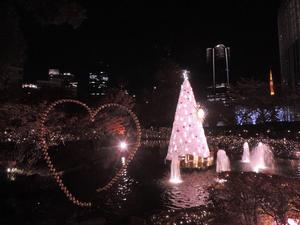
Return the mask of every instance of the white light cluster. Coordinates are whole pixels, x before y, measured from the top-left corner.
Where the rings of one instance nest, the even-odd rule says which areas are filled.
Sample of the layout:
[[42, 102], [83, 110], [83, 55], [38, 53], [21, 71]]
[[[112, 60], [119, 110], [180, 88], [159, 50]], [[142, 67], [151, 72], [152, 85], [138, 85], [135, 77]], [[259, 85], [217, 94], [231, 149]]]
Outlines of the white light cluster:
[[298, 222], [295, 220], [290, 218], [289, 217], [287, 221], [289, 225], [299, 225], [300, 223], [298, 223], [299, 221]]
[[173, 178], [175, 179], [170, 179], [170, 183], [177, 184], [182, 183], [182, 180], [178, 178]]
[[205, 114], [204, 110], [198, 107], [194, 96], [192, 88], [188, 79], [188, 71], [183, 71], [184, 80], [182, 84], [177, 107], [175, 115], [175, 119], [173, 125], [169, 148], [168, 151], [167, 159], [172, 160], [172, 154], [177, 153], [175, 154], [180, 155], [193, 154], [193, 152], [198, 156], [207, 158], [210, 155], [208, 147], [202, 124]]
[[18, 169], [16, 168], [7, 168], [7, 173], [14, 173], [18, 171]]
[[24, 84], [22, 84], [22, 88], [27, 88], [36, 89], [39, 87], [37, 85], [29, 83], [28, 84], [26, 83]]
[[120, 142], [119, 146], [122, 152], [123, 151], [127, 149], [127, 143], [125, 141], [121, 141], [123, 142]]

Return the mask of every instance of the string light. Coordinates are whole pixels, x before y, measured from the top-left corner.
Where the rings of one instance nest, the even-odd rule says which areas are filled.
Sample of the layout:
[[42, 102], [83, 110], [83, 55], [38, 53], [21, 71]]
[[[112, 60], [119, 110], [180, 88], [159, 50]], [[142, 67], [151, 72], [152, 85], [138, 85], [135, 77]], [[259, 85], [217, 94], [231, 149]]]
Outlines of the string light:
[[106, 104], [99, 107], [93, 110], [88, 106], [80, 101], [71, 99], [61, 99], [50, 104], [46, 110], [42, 114], [38, 122], [39, 134], [39, 143], [49, 170], [52, 176], [55, 180], [61, 190], [70, 201], [74, 204], [80, 207], [91, 207], [93, 203], [80, 200], [71, 193], [64, 183], [61, 177], [56, 171], [56, 169], [49, 155], [48, 151], [49, 147], [46, 140], [47, 129], [45, 123], [47, 119], [50, 112], [54, 110], [56, 106], [66, 103], [70, 103], [79, 105], [85, 109], [88, 112], [91, 122], [94, 122], [97, 114], [101, 111], [107, 108], [115, 107], [125, 111], [130, 115], [134, 122], [136, 127], [137, 133], [136, 141], [132, 148], [131, 148], [129, 152], [128, 159], [119, 170], [115, 175], [107, 184], [99, 188], [95, 191], [100, 192], [106, 190], [112, 187], [112, 185], [116, 183], [127, 168], [129, 164], [133, 158], [139, 148], [141, 141], [141, 128], [140, 123], [135, 113], [126, 107], [115, 103]]

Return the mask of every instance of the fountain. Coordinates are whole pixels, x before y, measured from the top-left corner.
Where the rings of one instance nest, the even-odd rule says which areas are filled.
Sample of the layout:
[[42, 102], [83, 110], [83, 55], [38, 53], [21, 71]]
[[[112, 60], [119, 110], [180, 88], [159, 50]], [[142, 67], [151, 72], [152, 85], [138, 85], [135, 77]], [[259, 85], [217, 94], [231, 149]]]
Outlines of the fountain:
[[197, 102], [196, 102], [193, 91], [188, 78], [188, 71], [184, 70], [183, 75], [184, 80], [182, 84], [177, 105], [168, 149], [168, 153], [166, 157], [167, 160], [172, 160], [171, 165], [171, 176], [170, 180], [178, 184], [178, 179], [180, 182], [180, 163], [178, 157], [181, 156], [185, 156], [187, 162], [189, 155], [193, 155], [192, 168], [199, 168], [199, 159], [202, 160], [202, 158], [208, 158], [210, 154], [203, 126], [203, 121], [205, 116], [205, 112]]
[[231, 170], [230, 167], [230, 162], [228, 156], [227, 156], [225, 151], [221, 149], [219, 150], [218, 150], [217, 154], [216, 171], [218, 173], [225, 171], [229, 171]]
[[171, 171], [170, 182], [173, 183], [180, 183], [182, 182], [180, 172], [180, 162], [178, 158], [178, 155], [174, 154], [172, 155], [171, 166]]
[[273, 154], [269, 146], [260, 142], [259, 143], [257, 146], [251, 153], [250, 159], [251, 163], [251, 167], [254, 172], [259, 172], [260, 170], [269, 169], [273, 169], [274, 167], [274, 161]]
[[248, 142], [245, 142], [243, 145], [243, 151], [242, 162], [245, 163], [249, 163], [250, 161], [250, 154]]

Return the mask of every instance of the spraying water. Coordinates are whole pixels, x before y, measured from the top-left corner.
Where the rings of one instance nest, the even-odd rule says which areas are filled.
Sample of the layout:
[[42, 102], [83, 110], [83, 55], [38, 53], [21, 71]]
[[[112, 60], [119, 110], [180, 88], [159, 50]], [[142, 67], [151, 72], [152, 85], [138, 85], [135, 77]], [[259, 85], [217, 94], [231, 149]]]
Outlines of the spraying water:
[[228, 156], [227, 156], [225, 151], [220, 149], [221, 150], [218, 150], [217, 154], [216, 171], [218, 173], [225, 171], [229, 171], [231, 170], [230, 167], [230, 162]]
[[180, 162], [177, 155], [175, 154], [172, 155], [171, 167], [171, 171], [170, 182], [173, 183], [180, 183], [182, 182], [180, 172]]
[[250, 161], [250, 154], [248, 142], [245, 142], [243, 145], [243, 151], [242, 162], [245, 163], [249, 163]]
[[269, 146], [260, 142], [259, 143], [255, 149], [251, 152], [251, 158], [250, 156], [251, 163], [251, 167], [254, 172], [259, 172], [260, 170], [269, 169], [273, 169], [274, 167], [274, 159], [273, 154]]

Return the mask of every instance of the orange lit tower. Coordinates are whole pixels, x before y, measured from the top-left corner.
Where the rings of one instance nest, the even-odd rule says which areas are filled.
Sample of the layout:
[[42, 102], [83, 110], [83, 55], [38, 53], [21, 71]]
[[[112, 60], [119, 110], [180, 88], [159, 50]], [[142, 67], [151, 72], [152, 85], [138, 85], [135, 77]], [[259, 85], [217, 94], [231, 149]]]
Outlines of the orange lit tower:
[[272, 70], [270, 69], [269, 77], [269, 81], [270, 93], [271, 96], [275, 95], [274, 87], [272, 74]]

